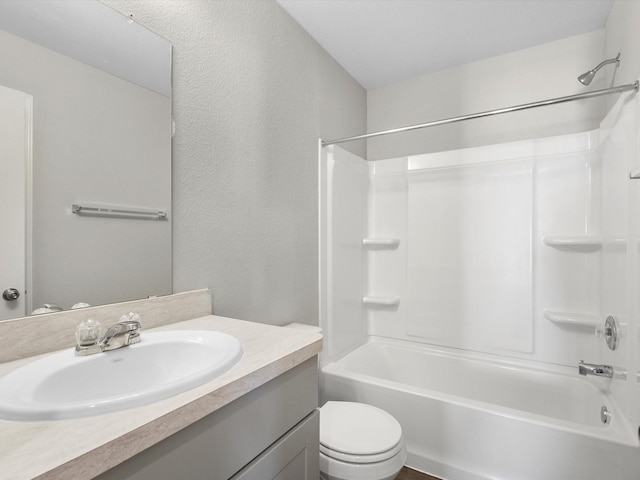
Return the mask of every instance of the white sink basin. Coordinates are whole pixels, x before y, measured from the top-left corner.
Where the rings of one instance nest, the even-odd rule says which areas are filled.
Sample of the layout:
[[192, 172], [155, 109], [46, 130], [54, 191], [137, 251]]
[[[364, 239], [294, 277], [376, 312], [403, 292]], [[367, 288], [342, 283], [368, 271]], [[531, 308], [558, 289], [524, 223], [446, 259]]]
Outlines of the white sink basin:
[[50, 355], [17, 369], [0, 379], [0, 418], [8, 420], [34, 421], [67, 419], [94, 415], [121, 410], [154, 402], [185, 391], [211, 380], [225, 372], [238, 362], [242, 355], [242, 346], [235, 337], [220, 332], [183, 330], [161, 332], [141, 333], [141, 342], [133, 345], [110, 351], [86, 356], [76, 356], [73, 348]]

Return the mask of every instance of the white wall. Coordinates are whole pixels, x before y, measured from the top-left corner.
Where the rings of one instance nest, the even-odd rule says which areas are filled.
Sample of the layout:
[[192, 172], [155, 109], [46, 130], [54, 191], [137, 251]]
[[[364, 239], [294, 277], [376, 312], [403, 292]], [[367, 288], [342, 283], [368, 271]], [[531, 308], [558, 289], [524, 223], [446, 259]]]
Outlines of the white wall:
[[171, 221], [131, 220], [80, 217], [71, 213], [71, 203], [86, 202], [164, 209], [171, 216], [170, 122], [171, 104], [168, 98], [0, 30], [0, 84], [28, 93], [34, 98], [33, 159], [33, 282], [32, 300], [34, 309], [45, 303], [55, 303], [66, 309], [78, 301], [96, 305], [171, 293]]
[[[637, 26], [640, 21], [640, 1], [615, 0], [604, 29], [472, 63], [448, 70], [411, 79], [367, 92], [367, 131], [372, 132], [557, 97], [633, 82], [640, 77], [640, 33]], [[597, 128], [607, 108], [615, 103], [616, 95], [605, 99], [595, 99], [466, 122], [369, 140], [367, 158], [372, 160], [505, 142], [529, 138], [571, 133]], [[601, 70], [589, 87], [582, 86], [575, 77], [606, 59], [614, 57], [621, 52], [621, 63], [618, 69], [610, 65]]]
[[[427, 75], [368, 91], [367, 96], [367, 127], [369, 132], [378, 131], [553, 98], [588, 91], [575, 79], [578, 75], [599, 63], [604, 55], [604, 30], [594, 32], [565, 39], [468, 64], [438, 73]], [[596, 128], [604, 113], [604, 100], [596, 99], [588, 102], [577, 102], [531, 110], [375, 138], [368, 141], [368, 160], [374, 160], [512, 141], [530, 138], [572, 133]], [[604, 88], [611, 83], [613, 69], [601, 72], [588, 89]]]
[[640, 20], [640, 2], [634, 1], [616, 0], [610, 12], [605, 28], [605, 51], [604, 58], [612, 58], [620, 51], [621, 55], [621, 62], [615, 77], [616, 84], [632, 83], [640, 77], [640, 31], [638, 27]]
[[[146, 1], [104, 0], [109, 5], [133, 17], [173, 43], [174, 64], [173, 83], [176, 134], [173, 142], [174, 266], [174, 291], [208, 287], [212, 289], [214, 313], [274, 324], [290, 322], [318, 323], [318, 260], [317, 137], [332, 138], [359, 133], [365, 130], [366, 92], [273, 1]], [[350, 145], [356, 153], [364, 154], [364, 145]]]

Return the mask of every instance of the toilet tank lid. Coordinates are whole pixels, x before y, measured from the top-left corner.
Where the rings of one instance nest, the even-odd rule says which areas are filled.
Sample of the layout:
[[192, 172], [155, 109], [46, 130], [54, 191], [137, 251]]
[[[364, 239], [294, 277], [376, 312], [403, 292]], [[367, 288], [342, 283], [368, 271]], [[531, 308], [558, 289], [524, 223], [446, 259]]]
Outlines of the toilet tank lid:
[[331, 450], [352, 455], [373, 455], [382, 453], [393, 449], [402, 440], [402, 430], [398, 421], [385, 411], [371, 405], [354, 402], [347, 402], [329, 401], [320, 408], [320, 443]]

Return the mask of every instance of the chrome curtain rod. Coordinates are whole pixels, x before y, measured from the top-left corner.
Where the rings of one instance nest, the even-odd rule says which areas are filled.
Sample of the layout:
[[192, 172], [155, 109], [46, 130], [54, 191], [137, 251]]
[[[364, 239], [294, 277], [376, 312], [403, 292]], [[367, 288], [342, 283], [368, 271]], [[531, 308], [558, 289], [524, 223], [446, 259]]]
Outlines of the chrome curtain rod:
[[639, 81], [633, 83], [584, 93], [561, 97], [509, 107], [455, 117], [409, 126], [392, 129], [338, 139], [321, 142], [322, 147], [352, 141], [371, 138], [384, 135], [403, 132], [435, 126], [448, 124], [495, 115], [562, 103], [570, 102], [576, 100], [591, 98], [610, 94], [621, 93], [632, 90], [638, 91], [639, 87]]

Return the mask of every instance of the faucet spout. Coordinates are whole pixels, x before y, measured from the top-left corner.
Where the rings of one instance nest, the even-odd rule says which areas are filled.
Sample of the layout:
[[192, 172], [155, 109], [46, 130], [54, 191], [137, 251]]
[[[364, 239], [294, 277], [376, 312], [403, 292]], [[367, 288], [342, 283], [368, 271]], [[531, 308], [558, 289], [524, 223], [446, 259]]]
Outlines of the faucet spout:
[[141, 329], [140, 316], [133, 313], [121, 317], [119, 322], [108, 328], [104, 334], [100, 335], [102, 328], [99, 322], [92, 320], [88, 320], [80, 324], [76, 330], [76, 355], [90, 355], [120, 348], [140, 342], [140, 331]]
[[136, 343], [140, 341], [140, 333], [141, 325], [139, 321], [135, 320], [121, 320], [121, 321], [109, 328], [105, 333], [103, 338], [100, 343], [102, 351], [106, 351], [115, 349]]
[[602, 365], [586, 363], [582, 359], [579, 363], [579, 374], [584, 376], [589, 375], [611, 378], [613, 377], [613, 367], [609, 365]]

